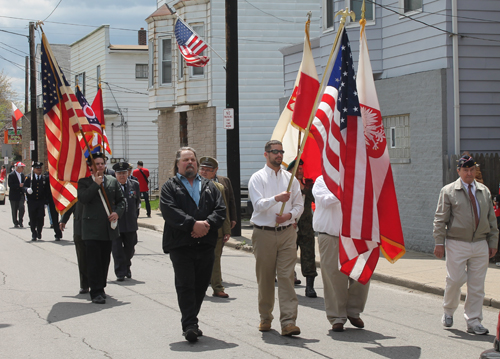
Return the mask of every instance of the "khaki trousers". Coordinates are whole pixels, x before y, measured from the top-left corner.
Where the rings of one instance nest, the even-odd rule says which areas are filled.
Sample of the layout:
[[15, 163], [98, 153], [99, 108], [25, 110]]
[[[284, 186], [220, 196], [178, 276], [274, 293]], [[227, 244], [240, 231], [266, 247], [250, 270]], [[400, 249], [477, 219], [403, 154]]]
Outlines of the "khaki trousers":
[[218, 237], [217, 242], [214, 253], [215, 256], [211, 279], [211, 286], [214, 292], [214, 293], [223, 292], [225, 288], [222, 286], [221, 263], [221, 257], [224, 244], [223, 237]]
[[367, 300], [370, 282], [364, 285], [350, 278], [338, 270], [339, 244], [339, 237], [329, 235], [321, 232], [318, 237], [318, 242], [322, 277], [324, 288], [324, 297], [326, 314], [330, 324], [345, 323], [347, 320], [347, 316], [358, 318], [363, 311]]
[[489, 262], [489, 257], [488, 244], [486, 240], [475, 242], [466, 242], [455, 240], [446, 240], [445, 244], [446, 250], [446, 266], [447, 270], [446, 285], [443, 303], [444, 312], [452, 317], [459, 304], [462, 286], [467, 282], [467, 294], [464, 306], [464, 316], [468, 327], [473, 327], [481, 323], [483, 318], [482, 314], [483, 300], [485, 295], [484, 288], [486, 274]]
[[294, 287], [294, 270], [297, 258], [296, 241], [297, 236], [294, 228], [292, 226], [282, 231], [273, 231], [254, 228], [252, 236], [252, 242], [256, 264], [256, 273], [258, 288], [258, 307], [261, 321], [264, 320], [272, 321], [273, 317], [272, 312], [274, 307], [275, 295], [275, 278], [277, 275], [278, 283], [278, 295], [280, 310], [280, 320], [282, 328], [289, 324], [295, 324], [297, 316], [298, 302]]

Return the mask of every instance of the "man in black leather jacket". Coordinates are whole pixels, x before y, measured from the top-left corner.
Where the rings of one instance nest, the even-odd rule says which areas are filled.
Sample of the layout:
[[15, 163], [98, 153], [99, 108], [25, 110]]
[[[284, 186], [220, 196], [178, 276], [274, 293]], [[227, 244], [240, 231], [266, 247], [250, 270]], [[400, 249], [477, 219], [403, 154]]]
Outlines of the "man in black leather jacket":
[[198, 162], [195, 150], [189, 147], [183, 147], [177, 151], [174, 168], [174, 176], [163, 185], [160, 198], [160, 208], [165, 221], [163, 239], [163, 249], [165, 253], [169, 253], [175, 273], [175, 283], [180, 311], [182, 315], [181, 321], [184, 337], [190, 342], [195, 342], [202, 333], [198, 326], [198, 316], [211, 276], [214, 259], [214, 250], [218, 235], [218, 230], [222, 225], [225, 218], [226, 209], [220, 192], [212, 182], [198, 175]]

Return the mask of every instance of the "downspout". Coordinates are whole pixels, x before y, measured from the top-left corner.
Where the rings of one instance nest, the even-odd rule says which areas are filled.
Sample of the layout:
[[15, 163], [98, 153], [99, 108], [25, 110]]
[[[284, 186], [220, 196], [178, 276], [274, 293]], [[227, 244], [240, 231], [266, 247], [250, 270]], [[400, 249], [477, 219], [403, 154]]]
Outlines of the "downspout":
[[452, 0], [452, 33], [453, 31], [452, 40], [453, 62], [453, 84], [454, 106], [454, 121], [455, 149], [455, 154], [460, 157], [460, 110], [459, 87], [459, 72], [458, 43], [458, 39], [457, 0]]

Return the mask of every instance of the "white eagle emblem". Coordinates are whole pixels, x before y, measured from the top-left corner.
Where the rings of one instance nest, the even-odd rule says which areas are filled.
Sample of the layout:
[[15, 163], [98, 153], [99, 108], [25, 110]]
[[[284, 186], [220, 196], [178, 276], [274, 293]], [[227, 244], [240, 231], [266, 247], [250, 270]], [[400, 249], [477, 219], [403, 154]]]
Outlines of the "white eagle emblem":
[[361, 110], [362, 117], [364, 124], [364, 128], [365, 142], [368, 149], [375, 151], [379, 150], [379, 145], [382, 145], [382, 148], [385, 148], [385, 143], [386, 141], [385, 136], [384, 127], [379, 114], [373, 109], [362, 105]]

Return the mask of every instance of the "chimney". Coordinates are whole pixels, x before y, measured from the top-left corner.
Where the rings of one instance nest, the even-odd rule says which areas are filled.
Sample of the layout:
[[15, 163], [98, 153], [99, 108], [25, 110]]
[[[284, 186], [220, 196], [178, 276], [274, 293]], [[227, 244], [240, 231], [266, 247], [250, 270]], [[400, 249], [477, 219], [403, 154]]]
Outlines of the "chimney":
[[138, 31], [138, 44], [141, 45], [147, 45], [147, 31], [142, 28]]

